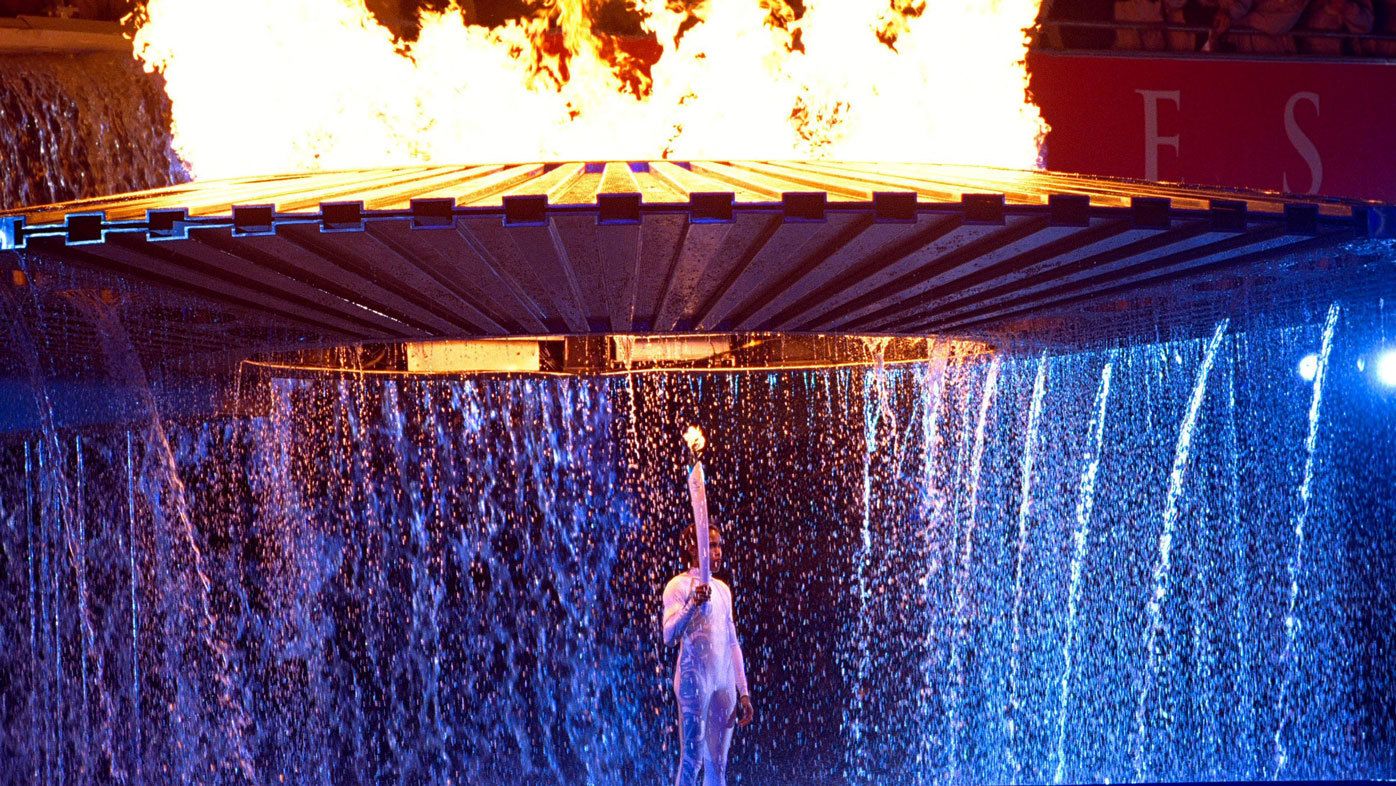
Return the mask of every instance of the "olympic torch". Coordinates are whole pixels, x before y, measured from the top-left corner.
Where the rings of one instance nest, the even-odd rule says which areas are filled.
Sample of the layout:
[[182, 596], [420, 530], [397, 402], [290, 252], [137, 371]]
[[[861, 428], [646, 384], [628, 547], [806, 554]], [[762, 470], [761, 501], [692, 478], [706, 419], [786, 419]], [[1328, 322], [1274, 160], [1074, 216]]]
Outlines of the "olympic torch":
[[694, 465], [688, 476], [688, 487], [694, 514], [695, 530], [700, 572], [700, 582], [705, 585], [711, 585], [710, 537], [709, 520], [705, 489], [705, 480], [701, 456], [706, 443], [701, 430], [696, 426], [690, 426], [682, 436], [691, 452], [694, 460]]

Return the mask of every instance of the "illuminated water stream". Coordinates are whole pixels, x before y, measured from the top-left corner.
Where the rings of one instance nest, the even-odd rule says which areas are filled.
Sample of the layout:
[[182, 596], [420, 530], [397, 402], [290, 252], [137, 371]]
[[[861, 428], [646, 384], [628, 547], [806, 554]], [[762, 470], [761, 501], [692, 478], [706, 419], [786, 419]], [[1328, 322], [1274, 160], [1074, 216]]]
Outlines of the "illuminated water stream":
[[[725, 528], [726, 562], [760, 718], [736, 738], [731, 773], [737, 783], [1064, 783], [1089, 781], [1371, 777], [1394, 775], [1389, 589], [1379, 581], [1396, 563], [1380, 527], [1393, 506], [1390, 403], [1355, 368], [1370, 326], [1362, 312], [1344, 310], [1301, 328], [1219, 329], [1205, 338], [1094, 350], [948, 358], [930, 344], [931, 363], [776, 373], [637, 374], [618, 378], [413, 379], [354, 376], [243, 381], [240, 416], [175, 420], [160, 413], [174, 383], [147, 376], [114, 315], [94, 301], [83, 308], [103, 336], [109, 389], [138, 392], [137, 420], [76, 430], [48, 396], [51, 363], [32, 363], [24, 388], [40, 424], [0, 442], [0, 703], [1, 783], [661, 783], [676, 760], [671, 661], [658, 636], [659, 589], [680, 567], [676, 535], [688, 521], [682, 427], [704, 425], [713, 518]], [[1313, 384], [1296, 378], [1292, 359], [1315, 350], [1324, 358]], [[24, 355], [40, 352], [24, 336], [44, 325], [11, 324]]]

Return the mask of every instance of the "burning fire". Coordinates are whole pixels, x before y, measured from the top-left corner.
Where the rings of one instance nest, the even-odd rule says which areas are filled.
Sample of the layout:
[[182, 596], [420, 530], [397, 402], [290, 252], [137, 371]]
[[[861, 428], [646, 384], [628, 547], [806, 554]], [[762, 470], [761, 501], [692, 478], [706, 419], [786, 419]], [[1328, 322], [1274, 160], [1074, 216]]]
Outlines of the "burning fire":
[[701, 453], [705, 447], [705, 438], [700, 428], [694, 424], [688, 427], [683, 436], [684, 441], [688, 447], [695, 455]]
[[619, 38], [594, 31], [585, 0], [542, 2], [533, 17], [493, 28], [470, 24], [458, 7], [422, 14], [419, 39], [401, 42], [375, 20], [361, 0], [149, 0], [135, 35], [135, 50], [148, 68], [163, 72], [173, 107], [175, 147], [198, 178], [414, 164], [681, 159], [820, 159], [972, 163], [1027, 168], [1036, 164], [1045, 124], [1026, 96], [1026, 29], [1033, 25], [1040, 0], [805, 0], [799, 19], [779, 0], [633, 0], [652, 38]]

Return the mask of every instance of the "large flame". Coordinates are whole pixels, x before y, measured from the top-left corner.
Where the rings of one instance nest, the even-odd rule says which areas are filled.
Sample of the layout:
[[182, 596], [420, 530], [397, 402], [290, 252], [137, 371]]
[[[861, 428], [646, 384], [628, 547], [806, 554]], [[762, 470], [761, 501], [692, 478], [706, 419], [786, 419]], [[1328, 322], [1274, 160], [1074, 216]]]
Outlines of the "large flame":
[[162, 70], [173, 107], [175, 147], [198, 178], [427, 163], [687, 159], [821, 159], [971, 163], [1025, 168], [1035, 166], [1045, 125], [1026, 95], [1025, 50], [1040, 0], [805, 0], [799, 19], [779, 0], [690, 0], [684, 10], [676, 0], [635, 0], [652, 38], [620, 39], [595, 32], [585, 11], [588, 0], [559, 0], [540, 7], [536, 16], [492, 29], [468, 23], [459, 8], [423, 13], [418, 40], [400, 42], [367, 11], [362, 0], [149, 0], [135, 36], [136, 54], [152, 69]]

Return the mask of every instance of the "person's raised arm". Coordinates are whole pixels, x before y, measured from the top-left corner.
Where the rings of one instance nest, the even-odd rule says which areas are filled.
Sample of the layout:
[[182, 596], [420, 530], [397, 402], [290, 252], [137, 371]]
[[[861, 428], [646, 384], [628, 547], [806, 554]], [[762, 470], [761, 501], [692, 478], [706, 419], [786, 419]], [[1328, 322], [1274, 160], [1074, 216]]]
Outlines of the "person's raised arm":
[[664, 609], [662, 623], [662, 633], [665, 646], [672, 646], [678, 642], [696, 610], [709, 599], [710, 588], [701, 585], [685, 587], [684, 581], [671, 581], [664, 594]]

